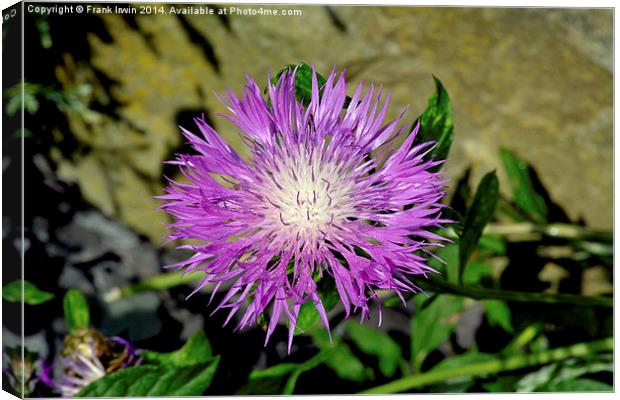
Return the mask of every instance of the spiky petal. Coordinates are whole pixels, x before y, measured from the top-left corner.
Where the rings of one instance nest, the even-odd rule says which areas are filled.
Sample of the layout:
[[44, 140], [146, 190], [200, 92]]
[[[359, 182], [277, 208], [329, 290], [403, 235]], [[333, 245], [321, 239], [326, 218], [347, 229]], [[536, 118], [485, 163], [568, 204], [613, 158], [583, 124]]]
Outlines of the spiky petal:
[[[159, 196], [166, 203], [161, 207], [176, 219], [170, 226], [169, 240], [196, 239], [202, 244], [179, 246], [194, 251], [190, 258], [173, 266], [188, 271], [201, 270], [206, 273], [197, 290], [210, 283], [234, 282], [216, 309], [228, 309], [230, 318], [245, 304], [237, 329], [254, 324], [261, 313], [270, 312], [266, 344], [282, 314], [289, 319], [289, 352], [300, 306], [307, 301], [313, 302], [325, 326], [329, 330], [327, 316], [316, 283], [323, 279], [332, 279], [347, 315], [360, 309], [362, 320], [369, 315], [369, 299], [378, 299], [377, 289], [392, 289], [400, 296], [402, 292], [418, 290], [406, 277], [432, 271], [422, 253], [440, 237], [427, 230], [442, 225], [440, 200], [445, 195], [445, 182], [441, 175], [429, 170], [444, 161], [424, 159], [433, 146], [430, 142], [412, 146], [419, 126], [410, 132], [397, 128], [400, 118], [384, 123], [390, 96], [382, 102], [382, 88], [371, 85], [365, 94], [361, 82], [345, 110], [346, 86], [344, 72], [338, 75], [335, 68], [321, 88], [313, 71], [311, 102], [306, 108], [295, 99], [295, 71], [283, 73], [276, 84], [268, 83], [265, 100], [256, 82], [249, 76], [241, 98], [229, 91], [223, 102], [230, 112], [222, 116], [237, 126], [252, 152], [245, 160], [202, 118], [195, 119], [201, 138], [183, 128], [183, 133], [197, 154], [179, 154], [174, 162], [185, 178], [184, 182], [171, 181], [165, 195]], [[401, 146], [395, 145], [404, 135]]]

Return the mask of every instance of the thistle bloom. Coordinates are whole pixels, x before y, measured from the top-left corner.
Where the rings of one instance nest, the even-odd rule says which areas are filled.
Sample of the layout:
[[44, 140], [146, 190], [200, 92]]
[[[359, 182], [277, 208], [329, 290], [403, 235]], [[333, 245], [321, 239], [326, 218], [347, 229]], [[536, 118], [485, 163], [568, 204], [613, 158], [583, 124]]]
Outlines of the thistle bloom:
[[[53, 382], [53, 386], [65, 397], [73, 396], [85, 387], [109, 373], [124, 368], [141, 363], [138, 352], [131, 343], [120, 337], [107, 338], [94, 329], [83, 329], [65, 338], [65, 345], [61, 354], [62, 372], [58, 380]], [[51, 376], [46, 380], [51, 382]]]
[[63, 357], [61, 361], [63, 365], [63, 372], [59, 381], [56, 386], [61, 393], [63, 397], [70, 397], [76, 394], [83, 388], [87, 386], [91, 383], [105, 376], [106, 371], [101, 361], [97, 356], [93, 347], [88, 347], [88, 354], [78, 353], [71, 357]]
[[[227, 323], [243, 304], [248, 305], [238, 323], [238, 329], [255, 323], [261, 314], [270, 313], [265, 344], [283, 312], [289, 320], [289, 352], [301, 304], [312, 301], [324, 325], [329, 330], [327, 315], [317, 289], [317, 281], [333, 280], [347, 316], [360, 309], [362, 320], [369, 315], [369, 299], [378, 300], [377, 289], [392, 289], [402, 298], [402, 292], [419, 290], [405, 277], [434, 271], [426, 264], [427, 247], [443, 239], [427, 230], [447, 222], [439, 217], [442, 206], [439, 202], [445, 192], [445, 179], [430, 169], [444, 161], [423, 158], [434, 147], [432, 142], [413, 145], [419, 125], [411, 133], [397, 126], [406, 108], [397, 119], [384, 123], [390, 96], [382, 102], [382, 88], [371, 85], [364, 95], [361, 83], [345, 108], [347, 86], [343, 72], [338, 76], [335, 69], [321, 88], [313, 69], [311, 98], [307, 107], [297, 101], [295, 95], [295, 71], [284, 72], [275, 84], [268, 83], [268, 100], [264, 99], [256, 82], [248, 77], [241, 99], [229, 90], [226, 100], [219, 99], [231, 113], [222, 116], [237, 126], [252, 155], [245, 159], [238, 155], [204, 119], [196, 119], [202, 138], [182, 128], [183, 133], [198, 155], [181, 154], [171, 163], [178, 165], [186, 182], [171, 181], [161, 198], [167, 203], [161, 207], [175, 218], [169, 233], [169, 240], [196, 239], [200, 244], [178, 246], [194, 251], [190, 258], [172, 266], [186, 271], [201, 270], [206, 273], [196, 291], [208, 283], [215, 284], [215, 292], [224, 281], [235, 280], [216, 310], [229, 308]], [[401, 145], [396, 147], [397, 139], [407, 133]]]

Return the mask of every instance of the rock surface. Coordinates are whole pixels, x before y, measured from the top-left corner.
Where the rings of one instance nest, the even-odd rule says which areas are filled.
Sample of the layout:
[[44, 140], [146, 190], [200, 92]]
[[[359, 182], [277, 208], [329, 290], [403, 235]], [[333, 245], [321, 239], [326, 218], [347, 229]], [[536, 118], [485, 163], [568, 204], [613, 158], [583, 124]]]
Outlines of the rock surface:
[[[408, 103], [407, 124], [422, 112], [433, 89], [431, 74], [440, 77], [450, 94], [455, 112], [455, 140], [447, 171], [452, 178], [460, 176], [467, 165], [473, 165], [472, 184], [476, 184], [484, 172], [496, 168], [505, 182], [498, 155], [500, 145], [509, 148], [533, 165], [552, 196], [574, 220], [582, 218], [592, 227], [612, 229], [613, 86], [612, 69], [613, 15], [610, 9], [555, 9], [368, 7], [289, 6], [303, 11], [303, 16], [184, 16], [162, 15], [136, 16], [132, 21], [113, 14], [103, 17], [112, 41], [91, 34], [92, 65], [62, 66], [57, 70], [67, 86], [87, 83], [96, 87], [85, 102], [112, 99], [120, 104], [117, 117], [105, 116], [96, 123], [87, 123], [81, 115], [69, 115], [71, 129], [78, 139], [90, 144], [90, 153], [60, 164], [62, 176], [79, 182], [84, 196], [107, 214], [118, 216], [134, 229], [160, 244], [167, 216], [154, 209], [159, 203], [151, 197], [161, 192], [163, 164], [182, 145], [177, 123], [188, 124], [187, 116], [204, 112], [240, 153], [245, 150], [231, 124], [213, 115], [226, 111], [212, 94], [230, 88], [239, 93], [246, 72], [260, 81], [284, 64], [304, 61], [316, 64], [317, 70], [327, 72], [334, 65], [346, 68], [353, 85], [361, 80], [382, 82], [393, 95], [391, 118]], [[88, 70], [94, 67], [113, 81], [112, 89], [107, 92]]]

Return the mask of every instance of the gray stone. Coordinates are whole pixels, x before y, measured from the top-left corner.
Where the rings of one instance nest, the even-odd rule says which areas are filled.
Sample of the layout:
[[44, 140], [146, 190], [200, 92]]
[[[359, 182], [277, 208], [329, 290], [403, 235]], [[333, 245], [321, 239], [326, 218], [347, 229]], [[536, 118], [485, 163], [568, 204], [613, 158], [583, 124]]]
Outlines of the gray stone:
[[71, 265], [66, 264], [63, 268], [58, 280], [58, 286], [59, 288], [67, 290], [71, 288], [74, 288], [79, 290], [86, 295], [91, 295], [95, 294], [95, 288], [88, 278], [82, 270]]
[[131, 341], [137, 341], [157, 335], [162, 327], [162, 323], [156, 313], [161, 301], [156, 293], [147, 292], [137, 294], [125, 299], [121, 299], [111, 302], [102, 301], [99, 303], [102, 310], [101, 331], [108, 336], [115, 335], [127, 332], [125, 337]]
[[56, 233], [59, 240], [67, 245], [79, 247], [79, 251], [70, 254], [67, 259], [73, 263], [82, 263], [95, 260], [107, 253], [117, 254], [120, 258], [122, 263], [115, 273], [125, 280], [134, 277], [146, 278], [160, 273], [160, 268], [157, 251], [150, 243], [141, 241], [137, 234], [120, 222], [113, 220], [94, 210], [77, 212], [71, 223], [58, 229]]
[[481, 324], [484, 317], [484, 307], [480, 302], [476, 302], [471, 306], [465, 309], [465, 310], [460, 316], [455, 329], [456, 341], [461, 348], [468, 349], [472, 346], [475, 340], [475, 335], [476, 331]]

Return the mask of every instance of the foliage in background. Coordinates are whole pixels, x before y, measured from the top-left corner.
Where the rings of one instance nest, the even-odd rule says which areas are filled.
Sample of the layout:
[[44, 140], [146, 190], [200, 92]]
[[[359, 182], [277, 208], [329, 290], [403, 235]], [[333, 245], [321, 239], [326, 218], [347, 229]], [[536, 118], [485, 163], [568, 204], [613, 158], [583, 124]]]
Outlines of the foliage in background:
[[29, 282], [24, 280], [17, 280], [5, 285], [2, 289], [2, 296], [3, 300], [11, 302], [22, 302], [22, 285], [23, 287], [23, 302], [30, 305], [36, 305], [44, 303], [54, 298], [54, 294], [38, 289], [36, 286]]
[[117, 371], [106, 376], [82, 389], [76, 396], [80, 397], [116, 397], [139, 396], [201, 396], [210, 385], [216, 372], [219, 362], [219, 356], [213, 355], [209, 342], [202, 331], [197, 331], [180, 350], [169, 353], [158, 353], [144, 350], [140, 354], [144, 361], [142, 365], [135, 366]]

